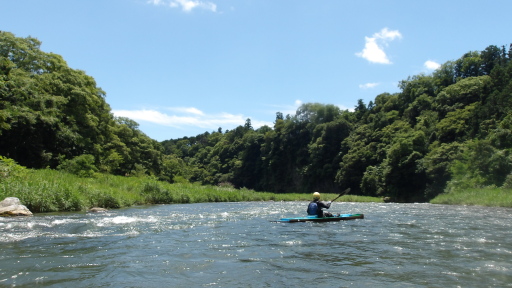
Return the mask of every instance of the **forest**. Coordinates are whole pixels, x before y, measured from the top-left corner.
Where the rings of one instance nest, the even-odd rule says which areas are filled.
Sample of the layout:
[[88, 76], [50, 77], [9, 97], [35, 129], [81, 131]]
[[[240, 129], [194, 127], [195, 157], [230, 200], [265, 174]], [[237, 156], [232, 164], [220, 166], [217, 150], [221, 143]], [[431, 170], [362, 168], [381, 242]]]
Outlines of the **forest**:
[[127, 118], [114, 116], [106, 100], [106, 92], [98, 87], [93, 77], [80, 70], [70, 68], [61, 55], [40, 51], [41, 41], [32, 37], [20, 38], [9, 32], [0, 31], [0, 156], [4, 159], [11, 159], [28, 168], [64, 170], [82, 177], [95, 177], [98, 173], [133, 177], [148, 176], [171, 183], [198, 183], [206, 185], [222, 185], [278, 193], [310, 193], [314, 191], [335, 193], [351, 187], [351, 194], [384, 198], [399, 202], [428, 201], [442, 193], [448, 193], [462, 189], [491, 187], [501, 189], [512, 189], [512, 47], [490, 45], [482, 51], [469, 51], [456, 60], [446, 62], [432, 73], [410, 76], [399, 82], [399, 92], [376, 95], [369, 103], [359, 100], [351, 110], [342, 110], [333, 104], [305, 103], [292, 116], [277, 112], [273, 127], [264, 126], [254, 130], [249, 119], [234, 129], [208, 132], [195, 136], [159, 142], [142, 133], [137, 122]]

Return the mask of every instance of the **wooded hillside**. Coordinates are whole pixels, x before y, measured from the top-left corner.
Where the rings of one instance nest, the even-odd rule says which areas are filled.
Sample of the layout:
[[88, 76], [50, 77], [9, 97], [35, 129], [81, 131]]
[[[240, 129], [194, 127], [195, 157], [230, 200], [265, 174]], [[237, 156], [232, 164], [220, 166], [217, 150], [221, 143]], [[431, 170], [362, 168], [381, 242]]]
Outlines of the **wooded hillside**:
[[159, 143], [143, 134], [138, 128], [138, 124], [130, 119], [114, 117], [109, 106], [105, 100], [105, 92], [96, 86], [95, 80], [80, 70], [71, 69], [60, 55], [42, 52], [40, 48], [41, 42], [33, 37], [19, 38], [8, 32], [0, 32], [0, 154], [13, 159], [20, 164], [32, 168], [56, 168], [60, 165], [71, 166], [86, 166], [82, 173], [88, 174], [98, 171], [106, 173], [125, 174], [137, 170], [160, 174], [161, 156]]
[[33, 37], [19, 38], [8, 32], [0, 32], [0, 155], [14, 159], [20, 164], [32, 168], [64, 169], [86, 177], [99, 173], [134, 176], [151, 175], [168, 182], [181, 181], [231, 185], [269, 192], [337, 192], [349, 186], [354, 194], [389, 197], [396, 201], [426, 201], [444, 191], [485, 186], [512, 187], [512, 159], [510, 154], [512, 146], [512, 48], [490, 46], [482, 51], [471, 51], [456, 60], [445, 63], [432, 74], [411, 76], [399, 83], [400, 93], [382, 93], [368, 103], [358, 100], [353, 111], [342, 110], [331, 104], [305, 103], [292, 116], [277, 112], [274, 126], [253, 129], [250, 119], [233, 130], [209, 132], [196, 136], [157, 142], [140, 131], [136, 122], [126, 118], [113, 117], [104, 93], [84, 71], [69, 68], [61, 56], [40, 51], [41, 42]]
[[399, 83], [400, 93], [378, 95], [369, 104], [359, 100], [353, 111], [343, 111], [334, 105], [315, 103], [304, 104], [291, 116], [277, 112], [274, 127], [263, 127], [254, 131], [248, 118], [245, 125], [224, 133], [217, 132], [163, 142], [166, 154], [174, 155], [183, 161], [189, 169], [184, 174], [191, 180], [211, 184], [230, 182], [236, 186], [276, 192], [309, 192], [314, 191], [335, 192], [350, 187], [354, 194], [389, 197], [395, 201], [426, 201], [445, 191], [475, 187], [511, 185], [512, 160], [510, 155], [512, 144], [512, 80], [512, 50], [504, 47], [490, 46], [483, 51], [467, 53], [457, 60], [445, 63], [431, 75], [415, 75]]

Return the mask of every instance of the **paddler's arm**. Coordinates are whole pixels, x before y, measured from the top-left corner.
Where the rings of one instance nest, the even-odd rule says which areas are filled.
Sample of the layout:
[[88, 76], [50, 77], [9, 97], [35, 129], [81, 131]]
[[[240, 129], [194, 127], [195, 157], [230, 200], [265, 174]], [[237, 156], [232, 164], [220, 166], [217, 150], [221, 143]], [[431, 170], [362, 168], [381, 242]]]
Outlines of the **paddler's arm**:
[[331, 205], [332, 202], [330, 201], [327, 202], [321, 201], [318, 203], [321, 205], [318, 205], [322, 208], [329, 209]]

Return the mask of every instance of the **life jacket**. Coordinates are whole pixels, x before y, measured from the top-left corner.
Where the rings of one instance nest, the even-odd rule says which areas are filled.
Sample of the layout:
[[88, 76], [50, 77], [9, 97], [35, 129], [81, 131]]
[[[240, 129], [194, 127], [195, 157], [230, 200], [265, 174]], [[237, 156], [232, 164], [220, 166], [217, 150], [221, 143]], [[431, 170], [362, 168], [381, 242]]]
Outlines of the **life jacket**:
[[314, 202], [309, 203], [307, 210], [307, 214], [310, 215], [317, 215], [318, 210], [318, 206], [317, 202], [316, 202], [312, 201]]

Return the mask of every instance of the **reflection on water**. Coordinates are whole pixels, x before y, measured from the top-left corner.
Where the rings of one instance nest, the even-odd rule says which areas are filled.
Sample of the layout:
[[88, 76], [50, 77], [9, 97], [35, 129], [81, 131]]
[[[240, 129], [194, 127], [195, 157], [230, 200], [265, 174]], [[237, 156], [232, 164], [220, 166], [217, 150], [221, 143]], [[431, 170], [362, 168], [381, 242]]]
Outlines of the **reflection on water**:
[[365, 219], [342, 222], [314, 223], [271, 223], [279, 218], [303, 216], [307, 202], [258, 202], [254, 203], [216, 203], [181, 205], [164, 205], [115, 210], [100, 214], [82, 213], [39, 214], [29, 218], [0, 218], [0, 287], [303, 287], [313, 285], [317, 287], [512, 287], [512, 244], [510, 240], [512, 224], [512, 209], [434, 205], [426, 204], [334, 203], [332, 210], [343, 213], [365, 213]]

